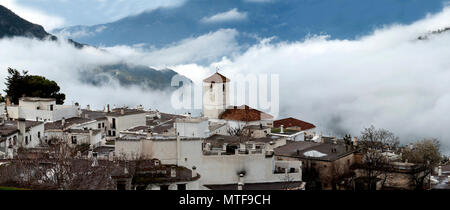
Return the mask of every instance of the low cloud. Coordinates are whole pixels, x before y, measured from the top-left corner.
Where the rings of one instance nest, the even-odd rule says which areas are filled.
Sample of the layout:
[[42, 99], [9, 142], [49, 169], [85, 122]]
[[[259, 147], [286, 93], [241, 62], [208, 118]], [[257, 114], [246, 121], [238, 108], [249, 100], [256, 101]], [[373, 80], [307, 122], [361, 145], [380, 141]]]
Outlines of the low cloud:
[[239, 12], [237, 9], [237, 7], [226, 12], [216, 14], [212, 16], [208, 17], [204, 17], [201, 21], [204, 23], [219, 23], [233, 21], [239, 21], [246, 20], [247, 18], [247, 13], [245, 12]]

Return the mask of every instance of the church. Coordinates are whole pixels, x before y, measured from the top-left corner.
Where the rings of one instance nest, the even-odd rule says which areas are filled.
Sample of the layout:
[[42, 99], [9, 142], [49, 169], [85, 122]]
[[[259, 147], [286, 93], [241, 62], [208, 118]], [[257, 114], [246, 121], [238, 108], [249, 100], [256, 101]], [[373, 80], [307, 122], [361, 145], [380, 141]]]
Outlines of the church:
[[273, 127], [273, 123], [274, 117], [271, 115], [245, 105], [237, 106], [230, 106], [230, 79], [217, 72], [215, 74], [203, 80], [203, 109], [204, 117], [208, 118], [211, 122], [227, 123], [229, 127], [244, 127], [259, 126], [260, 128]]

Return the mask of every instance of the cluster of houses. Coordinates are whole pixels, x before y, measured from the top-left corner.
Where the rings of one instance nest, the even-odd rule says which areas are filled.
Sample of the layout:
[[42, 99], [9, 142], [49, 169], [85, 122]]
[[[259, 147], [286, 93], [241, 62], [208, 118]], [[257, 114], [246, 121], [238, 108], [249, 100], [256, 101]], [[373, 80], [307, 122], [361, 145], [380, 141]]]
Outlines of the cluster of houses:
[[[317, 175], [314, 185], [320, 189], [333, 189], [336, 185], [335, 177], [340, 177], [339, 183], [345, 184], [346, 177], [354, 173], [352, 166], [361, 159], [356, 146], [358, 142], [355, 137], [349, 144], [343, 143], [341, 139], [323, 136], [315, 132], [316, 126], [298, 119], [290, 118], [276, 120], [271, 115], [245, 105], [241, 106], [229, 106], [229, 79], [218, 72], [204, 80], [203, 116], [175, 115], [146, 110], [141, 106], [134, 108], [123, 107], [110, 109], [108, 104], [104, 110], [91, 110], [89, 105], [82, 109], [78, 103], [68, 106], [56, 104], [55, 99], [22, 97], [17, 104], [12, 104], [8, 101], [0, 106], [1, 113], [0, 132], [0, 159], [14, 159], [21, 148], [30, 149], [44, 147], [55, 141], [63, 140], [67, 145], [74, 148], [84, 146], [89, 149], [80, 155], [96, 161], [125, 161], [142, 160], [146, 161], [145, 167], [140, 166], [140, 173], [131, 174], [126, 168], [118, 168], [112, 176], [116, 181], [118, 189], [195, 190], [253, 190], [258, 189], [281, 190], [304, 190], [306, 185], [304, 175], [311, 176], [305, 171], [313, 169]], [[405, 170], [397, 173], [411, 173]], [[409, 185], [405, 183], [399, 188]]]

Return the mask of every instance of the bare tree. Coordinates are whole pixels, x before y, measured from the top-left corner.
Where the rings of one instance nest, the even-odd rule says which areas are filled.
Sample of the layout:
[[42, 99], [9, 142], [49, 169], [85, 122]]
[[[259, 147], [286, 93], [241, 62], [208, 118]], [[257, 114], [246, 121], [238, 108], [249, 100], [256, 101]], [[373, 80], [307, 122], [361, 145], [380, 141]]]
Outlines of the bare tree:
[[426, 181], [426, 178], [430, 176], [433, 170], [433, 168], [443, 161], [443, 158], [440, 152], [440, 142], [436, 139], [425, 139], [415, 143], [412, 148], [406, 147], [403, 150], [402, 160], [407, 160], [412, 163], [419, 164], [421, 167], [417, 173], [413, 173], [412, 177], [413, 183], [413, 187], [418, 190], [423, 189]]
[[377, 129], [373, 126], [370, 127], [365, 129], [361, 132], [359, 148], [361, 149], [363, 155], [362, 162], [359, 166], [362, 172], [362, 176], [360, 180], [368, 186], [368, 190], [376, 190], [377, 183], [381, 182], [382, 189], [388, 178], [388, 175], [392, 167], [391, 167], [389, 158], [382, 154], [384, 151], [397, 149], [399, 142], [398, 137], [388, 130], [384, 129]]

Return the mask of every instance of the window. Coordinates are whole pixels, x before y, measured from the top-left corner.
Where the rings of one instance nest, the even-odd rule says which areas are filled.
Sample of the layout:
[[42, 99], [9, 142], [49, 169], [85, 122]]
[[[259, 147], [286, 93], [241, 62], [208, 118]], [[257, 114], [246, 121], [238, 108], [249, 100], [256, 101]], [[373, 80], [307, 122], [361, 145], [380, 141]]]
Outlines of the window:
[[25, 136], [25, 144], [28, 145], [28, 136]]
[[105, 127], [105, 125], [106, 124], [102, 123], [102, 127]]
[[116, 131], [112, 131], [112, 136], [116, 136]]
[[108, 136], [111, 136], [111, 130], [108, 130]]
[[112, 118], [112, 128], [115, 129], [116, 127], [116, 119], [114, 118]]
[[38, 138], [41, 138], [41, 134], [42, 133], [38, 132]]
[[77, 144], [77, 137], [76, 136], [72, 136], [71, 138], [72, 142], [72, 144]]
[[223, 84], [223, 91], [225, 91], [225, 84]]
[[180, 190], [186, 190], [186, 184], [177, 184], [177, 189]]
[[101, 128], [101, 123], [98, 123], [98, 128]]
[[50, 111], [53, 111], [53, 105], [50, 105]]

